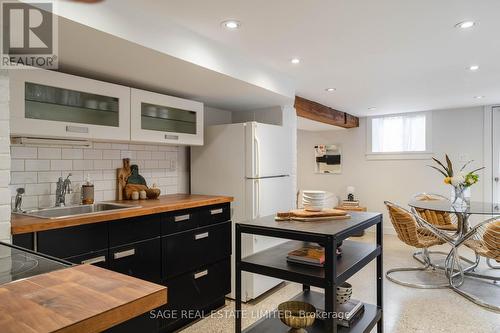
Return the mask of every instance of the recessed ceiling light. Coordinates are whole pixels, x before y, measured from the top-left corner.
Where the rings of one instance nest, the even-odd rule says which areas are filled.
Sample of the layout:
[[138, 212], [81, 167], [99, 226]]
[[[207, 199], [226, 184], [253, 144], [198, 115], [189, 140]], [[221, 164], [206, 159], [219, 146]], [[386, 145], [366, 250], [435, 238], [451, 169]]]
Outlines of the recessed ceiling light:
[[336, 88], [326, 88], [325, 90], [328, 92], [332, 92], [336, 90]]
[[480, 95], [476, 96], [473, 97], [476, 99], [481, 99], [485, 97], [486, 96]]
[[293, 58], [289, 61], [293, 64], [299, 64], [301, 60], [298, 58]]
[[375, 110], [378, 108], [374, 107], [369, 107], [368, 110]]
[[223, 27], [229, 30], [234, 30], [238, 29], [241, 25], [241, 24], [239, 21], [235, 20], [226, 20], [221, 23]]
[[467, 29], [472, 28], [475, 24], [475, 22], [473, 21], [464, 21], [455, 25], [455, 27], [462, 29]]
[[470, 71], [477, 71], [479, 68], [479, 66], [477, 65], [471, 65], [469, 68]]

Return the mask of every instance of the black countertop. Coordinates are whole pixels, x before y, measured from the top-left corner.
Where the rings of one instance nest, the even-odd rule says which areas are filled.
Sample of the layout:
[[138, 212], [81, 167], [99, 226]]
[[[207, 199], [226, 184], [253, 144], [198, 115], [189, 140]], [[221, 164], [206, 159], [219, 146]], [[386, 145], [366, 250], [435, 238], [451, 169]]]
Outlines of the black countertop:
[[70, 266], [70, 264], [45, 256], [6, 243], [0, 242], [0, 285], [14, 281], [45, 273], [56, 270], [62, 269]]

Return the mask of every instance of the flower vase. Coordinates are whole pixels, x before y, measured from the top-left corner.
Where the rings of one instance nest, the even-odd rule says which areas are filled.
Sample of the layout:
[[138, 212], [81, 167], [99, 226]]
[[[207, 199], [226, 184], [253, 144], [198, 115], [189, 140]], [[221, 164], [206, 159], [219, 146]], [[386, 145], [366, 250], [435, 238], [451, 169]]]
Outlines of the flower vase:
[[454, 186], [453, 188], [452, 186], [451, 197], [451, 201], [453, 206], [458, 207], [467, 207], [470, 205], [470, 201], [471, 195], [470, 187], [458, 186]]

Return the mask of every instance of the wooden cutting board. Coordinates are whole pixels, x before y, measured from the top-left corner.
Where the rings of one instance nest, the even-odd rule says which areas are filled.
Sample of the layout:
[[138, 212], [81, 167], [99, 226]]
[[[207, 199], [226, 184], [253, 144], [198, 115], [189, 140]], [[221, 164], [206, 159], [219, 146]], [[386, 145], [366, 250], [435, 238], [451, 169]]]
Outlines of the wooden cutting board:
[[347, 212], [342, 210], [327, 208], [329, 209], [324, 209], [321, 211], [307, 211], [303, 209], [299, 209], [293, 210], [290, 211], [290, 215], [294, 217], [303, 218], [329, 217], [342, 216], [346, 216]]

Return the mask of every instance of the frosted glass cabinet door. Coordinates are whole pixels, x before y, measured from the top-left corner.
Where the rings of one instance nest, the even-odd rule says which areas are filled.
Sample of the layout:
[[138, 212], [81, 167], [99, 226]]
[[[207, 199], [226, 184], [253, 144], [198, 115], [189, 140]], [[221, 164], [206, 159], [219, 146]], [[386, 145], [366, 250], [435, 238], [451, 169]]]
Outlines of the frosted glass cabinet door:
[[115, 140], [130, 140], [130, 88], [113, 84], [46, 70], [32, 69], [28, 70], [16, 70], [10, 72], [11, 102], [11, 133], [15, 135], [52, 137], [59, 138], [81, 138]]
[[203, 145], [203, 104], [198, 102], [136, 89], [131, 89], [131, 141], [178, 144], [189, 145]]

